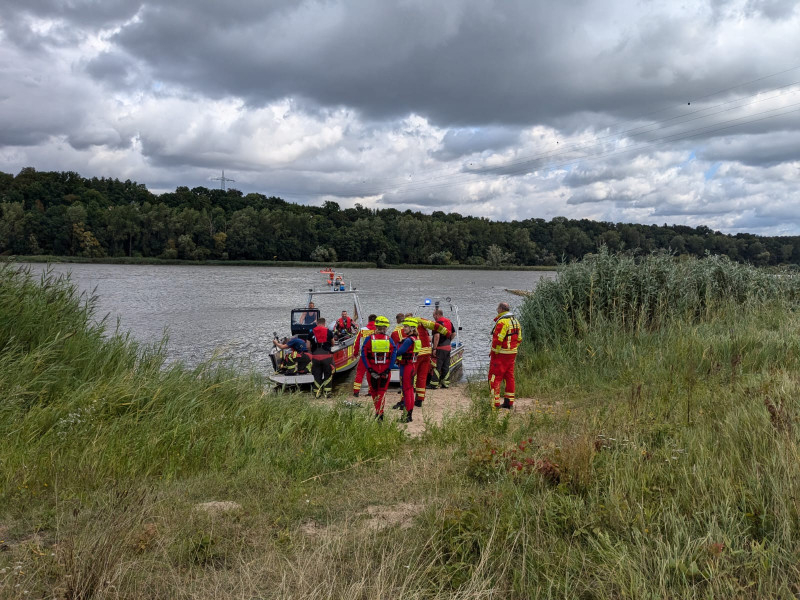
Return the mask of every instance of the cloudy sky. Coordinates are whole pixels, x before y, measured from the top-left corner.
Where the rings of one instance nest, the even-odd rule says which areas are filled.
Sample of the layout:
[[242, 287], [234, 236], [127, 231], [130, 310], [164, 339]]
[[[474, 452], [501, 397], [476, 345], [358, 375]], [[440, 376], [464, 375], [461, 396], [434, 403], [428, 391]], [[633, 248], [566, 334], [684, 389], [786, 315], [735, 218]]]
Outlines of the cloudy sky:
[[4, 0], [0, 6], [0, 171], [16, 173], [25, 166], [139, 181], [158, 194], [180, 185], [214, 187], [223, 168], [235, 188], [317, 205], [329, 199], [341, 204], [451, 211], [499, 219], [563, 216], [613, 221], [705, 225], [728, 232], [800, 234], [800, 1], [778, 0], [575, 0], [562, 2], [550, 0], [174, 0], [159, 2], [128, 0]]

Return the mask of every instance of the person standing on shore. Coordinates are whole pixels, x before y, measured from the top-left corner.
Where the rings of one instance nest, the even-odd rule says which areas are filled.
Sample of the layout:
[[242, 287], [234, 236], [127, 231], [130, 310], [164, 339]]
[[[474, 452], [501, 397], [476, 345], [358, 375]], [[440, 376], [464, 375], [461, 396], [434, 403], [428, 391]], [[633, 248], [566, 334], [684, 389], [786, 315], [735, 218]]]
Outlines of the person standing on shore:
[[436, 332], [434, 333], [432, 346], [435, 359], [435, 363], [432, 368], [430, 382], [427, 389], [448, 388], [450, 383], [449, 375], [451, 355], [451, 344], [454, 331], [454, 327], [451, 321], [445, 317], [443, 311], [438, 308], [433, 311], [433, 317], [436, 323], [445, 329], [447, 333]]
[[392, 341], [394, 341], [397, 346], [399, 346], [402, 340], [403, 336], [403, 328], [402, 323], [405, 318], [405, 313], [398, 313], [396, 316], [396, 322], [397, 324], [390, 334]]
[[403, 422], [412, 422], [412, 415], [415, 401], [414, 386], [415, 370], [417, 355], [420, 349], [420, 343], [417, 337], [417, 323], [414, 318], [408, 317], [403, 320], [403, 339], [397, 350], [397, 362], [399, 369], [403, 406], [405, 413], [401, 420]]
[[[353, 388], [353, 396], [358, 397], [359, 396], [366, 370], [365, 366], [360, 359], [357, 365]], [[373, 335], [376, 330], [376, 315], [370, 313], [366, 327], [361, 329], [362, 349], [370, 336]], [[388, 326], [388, 319], [381, 317], [386, 320]]]
[[[493, 401], [494, 409], [512, 409], [515, 399], [515, 379], [514, 375], [515, 363], [519, 344], [522, 340], [522, 334], [520, 324], [512, 312], [508, 303], [501, 302], [497, 309], [498, 316], [494, 320], [488, 378]], [[504, 400], [500, 404], [500, 390], [502, 382], [505, 382]]]
[[391, 370], [395, 363], [397, 347], [386, 333], [389, 321], [385, 316], [377, 316], [374, 321], [376, 329], [363, 345], [359, 364], [364, 366], [364, 371], [368, 373], [367, 378], [369, 393], [373, 400], [376, 419], [383, 421], [384, 413], [385, 395], [391, 379]]
[[417, 325], [417, 334], [420, 344], [420, 350], [417, 358], [415, 386], [415, 407], [421, 407], [426, 397], [427, 382], [431, 367], [432, 355], [431, 332], [434, 336], [448, 333], [446, 329], [441, 325], [431, 320], [420, 317], [416, 317]]
[[333, 332], [326, 327], [326, 319], [320, 316], [317, 320], [317, 326], [313, 328], [311, 333], [312, 363], [311, 371], [314, 377], [314, 393], [317, 398], [323, 395], [328, 398], [332, 391], [332, 380], [334, 369], [332, 350], [333, 338]]

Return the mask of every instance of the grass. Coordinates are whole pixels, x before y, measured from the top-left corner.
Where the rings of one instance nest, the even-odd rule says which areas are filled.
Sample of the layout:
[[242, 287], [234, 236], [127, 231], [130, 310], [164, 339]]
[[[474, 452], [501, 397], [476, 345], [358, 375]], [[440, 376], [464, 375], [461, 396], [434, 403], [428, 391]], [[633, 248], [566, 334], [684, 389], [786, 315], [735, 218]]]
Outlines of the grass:
[[[68, 283], [47, 273], [40, 282], [8, 267], [0, 271], [0, 424], [0, 548], [0, 597], [135, 598], [550, 598], [731, 598], [796, 597], [800, 590], [800, 468], [797, 425], [800, 384], [800, 326], [791, 277], [772, 284], [758, 270], [735, 272], [745, 293], [708, 296], [702, 311], [660, 288], [697, 290], [672, 278], [729, 268], [721, 263], [661, 265], [667, 273], [647, 298], [669, 297], [648, 320], [623, 318], [608, 308], [582, 314], [584, 325], [552, 334], [545, 329], [579, 320], [528, 321], [547, 294], [559, 293], [586, 307], [584, 280], [568, 269], [601, 269], [643, 279], [657, 256], [626, 264], [627, 258], [608, 255], [564, 268], [557, 282], [572, 289], [537, 288], [521, 308], [525, 333], [541, 328], [518, 360], [520, 406], [514, 416], [492, 414], [485, 384], [472, 384], [473, 406], [412, 441], [390, 422], [380, 426], [340, 401], [323, 406], [302, 395], [265, 395], [261, 379], [210, 363], [193, 370], [164, 366], [160, 348], [143, 348], [92, 323], [92, 298], [78, 297]], [[196, 506], [210, 500], [237, 502], [230, 511], [208, 511]]]

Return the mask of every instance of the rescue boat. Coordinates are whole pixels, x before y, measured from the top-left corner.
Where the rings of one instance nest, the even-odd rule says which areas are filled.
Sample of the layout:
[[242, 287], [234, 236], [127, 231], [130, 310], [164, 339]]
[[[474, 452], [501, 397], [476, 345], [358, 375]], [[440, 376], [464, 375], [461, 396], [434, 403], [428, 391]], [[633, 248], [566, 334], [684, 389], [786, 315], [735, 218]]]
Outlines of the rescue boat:
[[[317, 291], [308, 289], [306, 307], [292, 309], [290, 317], [290, 334], [308, 341], [312, 330], [321, 314], [320, 308], [307, 308], [315, 298], [335, 296], [339, 307], [337, 314], [342, 310], [349, 309], [348, 299], [352, 299], [353, 309], [353, 321], [356, 326], [354, 332], [346, 337], [338, 338], [332, 348], [335, 375], [346, 372], [357, 365], [362, 340], [360, 322], [362, 311], [356, 290], [351, 285], [349, 289], [336, 288], [332, 290]], [[289, 351], [274, 346], [269, 355], [273, 371], [268, 377], [274, 384], [284, 387], [310, 385], [315, 382], [309, 366], [307, 372], [290, 375], [279, 373], [284, 356]], [[290, 338], [288, 336], [283, 338], [284, 342]], [[280, 339], [276, 332], [275, 339]]]
[[[433, 310], [438, 308], [444, 312], [446, 317], [453, 323], [454, 329], [453, 336], [451, 340], [451, 357], [450, 368], [451, 380], [453, 373], [458, 372], [463, 368], [463, 360], [465, 347], [459, 333], [462, 329], [458, 311], [458, 306], [452, 303], [450, 296], [443, 301], [437, 298], [427, 298], [420, 304], [418, 308], [423, 309]], [[400, 384], [399, 367], [392, 369], [390, 382]], [[433, 360], [435, 367], [435, 353]]]

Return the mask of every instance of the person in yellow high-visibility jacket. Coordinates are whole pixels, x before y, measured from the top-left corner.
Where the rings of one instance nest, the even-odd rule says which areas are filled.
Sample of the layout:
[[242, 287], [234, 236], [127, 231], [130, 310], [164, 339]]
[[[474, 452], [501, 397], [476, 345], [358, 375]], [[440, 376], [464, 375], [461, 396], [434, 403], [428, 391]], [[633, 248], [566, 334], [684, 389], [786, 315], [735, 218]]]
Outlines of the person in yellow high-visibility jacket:
[[[522, 334], [519, 322], [510, 310], [510, 305], [502, 301], [497, 308], [498, 315], [494, 320], [494, 325], [492, 331], [492, 344], [490, 352], [490, 364], [488, 377], [495, 409], [512, 409], [515, 399], [515, 379], [514, 375], [515, 363], [519, 344], [522, 340]], [[500, 404], [500, 389], [503, 382], [505, 382], [504, 401]]]

